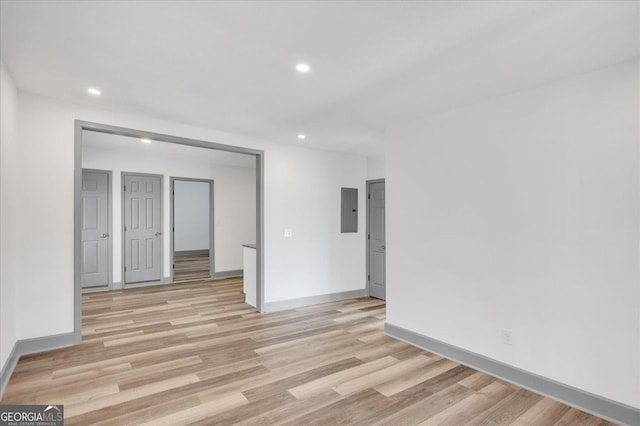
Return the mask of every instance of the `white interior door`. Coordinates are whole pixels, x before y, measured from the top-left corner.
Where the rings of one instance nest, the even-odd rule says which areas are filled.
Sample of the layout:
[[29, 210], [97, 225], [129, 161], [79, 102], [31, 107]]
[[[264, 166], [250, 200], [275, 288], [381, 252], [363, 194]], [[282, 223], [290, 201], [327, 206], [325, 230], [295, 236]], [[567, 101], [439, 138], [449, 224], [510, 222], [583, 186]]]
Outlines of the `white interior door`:
[[161, 228], [161, 177], [150, 175], [124, 175], [123, 179], [124, 185], [124, 228], [125, 284], [140, 282], [156, 281], [161, 279], [161, 263], [162, 259], [161, 246], [162, 241]]

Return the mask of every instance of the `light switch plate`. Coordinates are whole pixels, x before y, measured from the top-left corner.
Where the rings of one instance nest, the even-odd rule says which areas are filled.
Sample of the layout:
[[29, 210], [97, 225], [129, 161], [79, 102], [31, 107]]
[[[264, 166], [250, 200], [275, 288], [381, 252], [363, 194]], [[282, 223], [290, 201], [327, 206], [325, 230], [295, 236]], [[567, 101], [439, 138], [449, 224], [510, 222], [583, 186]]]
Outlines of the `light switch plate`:
[[291, 238], [292, 236], [292, 229], [285, 229], [284, 232], [284, 237], [287, 238]]

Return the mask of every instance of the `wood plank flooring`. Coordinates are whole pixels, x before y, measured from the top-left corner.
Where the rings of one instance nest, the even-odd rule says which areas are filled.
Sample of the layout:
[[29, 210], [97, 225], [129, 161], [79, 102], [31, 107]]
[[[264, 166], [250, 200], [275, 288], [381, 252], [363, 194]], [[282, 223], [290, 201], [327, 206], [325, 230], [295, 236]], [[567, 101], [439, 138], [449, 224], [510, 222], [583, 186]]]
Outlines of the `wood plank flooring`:
[[244, 303], [241, 277], [141, 288], [83, 295], [83, 343], [78, 346], [22, 357], [8, 386], [2, 404], [64, 404], [66, 425], [103, 425], [143, 424], [262, 425], [463, 425], [506, 424], [519, 425], [608, 425], [605, 421], [386, 336], [382, 330], [385, 317], [385, 303], [376, 299], [362, 298], [261, 315]]
[[175, 255], [174, 260], [175, 267], [174, 270], [174, 281], [181, 281], [206, 278], [210, 278], [209, 254], [193, 254], [189, 255]]

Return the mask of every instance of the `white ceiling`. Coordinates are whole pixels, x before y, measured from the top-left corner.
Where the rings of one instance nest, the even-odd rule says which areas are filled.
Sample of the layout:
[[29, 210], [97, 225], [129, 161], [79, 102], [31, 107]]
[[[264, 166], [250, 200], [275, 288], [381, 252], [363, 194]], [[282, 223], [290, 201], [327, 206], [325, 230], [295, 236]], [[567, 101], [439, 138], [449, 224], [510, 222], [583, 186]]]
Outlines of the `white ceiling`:
[[251, 155], [222, 151], [163, 142], [153, 141], [149, 144], [142, 143], [139, 138], [104, 133], [92, 131], [83, 131], [82, 138], [83, 148], [120, 152], [126, 152], [133, 155], [142, 155], [146, 158], [152, 160], [156, 158], [176, 159], [188, 162], [212, 165], [221, 165], [235, 167], [256, 168], [256, 157]]
[[[159, 117], [281, 142], [366, 154], [381, 154], [383, 131], [392, 125], [639, 56], [639, 1], [576, 1], [366, 2], [362, 1], [328, 2], [84, 1], [1, 1], [0, 55], [20, 89], [66, 100]], [[308, 75], [298, 75], [293, 66], [303, 60], [313, 67]], [[86, 96], [87, 86], [100, 86], [104, 95], [97, 99]], [[309, 135], [303, 143], [295, 138], [300, 131]]]

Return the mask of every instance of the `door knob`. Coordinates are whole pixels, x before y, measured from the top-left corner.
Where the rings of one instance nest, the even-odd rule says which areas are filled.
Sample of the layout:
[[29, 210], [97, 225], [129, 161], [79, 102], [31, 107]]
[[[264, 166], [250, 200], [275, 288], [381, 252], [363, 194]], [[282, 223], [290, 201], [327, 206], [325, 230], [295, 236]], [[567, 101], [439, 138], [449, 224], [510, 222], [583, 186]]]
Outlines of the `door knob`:
[[161, 232], [156, 232], [155, 235], [157, 237], [161, 235]]
[[109, 237], [109, 233], [103, 233], [101, 236], [101, 238], [107, 238]]
[[382, 248], [381, 249], [385, 250], [386, 248], [386, 246], [384, 245], [380, 247]]

